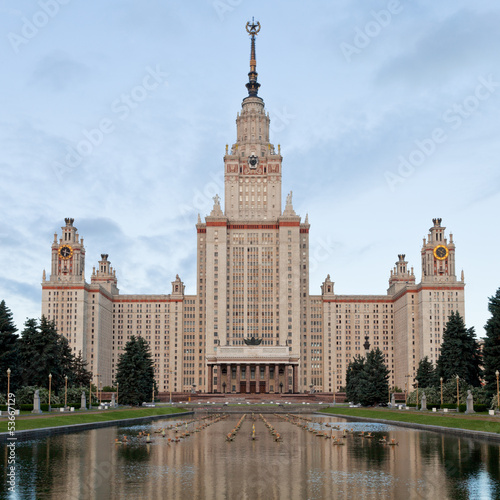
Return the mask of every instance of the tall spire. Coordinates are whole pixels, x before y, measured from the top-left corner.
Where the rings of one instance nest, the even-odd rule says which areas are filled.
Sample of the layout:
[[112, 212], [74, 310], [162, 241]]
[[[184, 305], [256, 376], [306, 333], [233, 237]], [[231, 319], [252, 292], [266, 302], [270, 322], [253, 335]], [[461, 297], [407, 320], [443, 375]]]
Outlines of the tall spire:
[[255, 37], [260, 30], [260, 22], [255, 23], [253, 17], [251, 22], [247, 22], [246, 27], [247, 31], [251, 37], [251, 47], [250, 64], [249, 81], [246, 85], [250, 97], [256, 97], [258, 93], [258, 89], [260, 85], [257, 81], [256, 63], [255, 44]]

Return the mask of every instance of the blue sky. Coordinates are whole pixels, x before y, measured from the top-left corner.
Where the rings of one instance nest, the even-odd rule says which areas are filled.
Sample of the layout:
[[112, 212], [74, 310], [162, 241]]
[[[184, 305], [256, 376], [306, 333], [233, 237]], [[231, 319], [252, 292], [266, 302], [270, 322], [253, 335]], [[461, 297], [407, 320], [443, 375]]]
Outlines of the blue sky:
[[311, 293], [319, 294], [322, 281], [330, 273], [338, 294], [385, 294], [397, 253], [405, 253], [420, 281], [420, 248], [435, 216], [455, 235], [457, 271], [464, 270], [466, 282], [466, 321], [481, 337], [488, 315], [487, 300], [500, 285], [498, 213], [500, 185], [498, 122], [500, 107], [500, 72], [498, 68], [500, 6], [492, 0], [472, 4], [464, 0], [418, 1], [251, 1], [247, 0], [151, 1], [5, 0], [0, 7], [0, 52], [3, 63], [0, 126], [1, 211], [0, 224], [0, 296], [12, 310], [19, 329], [27, 317], [40, 317], [42, 269], [50, 270], [50, 246], [66, 217], [73, 217], [87, 249], [86, 279], [102, 253], [108, 253], [122, 293], [170, 293], [170, 283], [178, 272], [189, 293], [195, 293], [196, 219], [209, 213], [214, 193], [223, 196], [223, 157], [226, 143], [235, 143], [235, 119], [245, 95], [250, 49], [244, 24], [254, 16], [263, 25], [256, 42], [260, 92], [272, 119], [271, 140], [283, 154], [283, 193], [293, 191], [294, 209], [311, 222]]

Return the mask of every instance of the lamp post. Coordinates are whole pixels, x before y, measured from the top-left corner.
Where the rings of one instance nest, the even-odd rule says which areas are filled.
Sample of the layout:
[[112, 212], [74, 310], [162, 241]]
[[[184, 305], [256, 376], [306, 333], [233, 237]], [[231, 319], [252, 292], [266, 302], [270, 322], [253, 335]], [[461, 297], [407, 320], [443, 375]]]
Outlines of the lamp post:
[[[7, 387], [7, 405], [10, 399], [10, 377], [11, 371], [9, 367], [7, 370], [7, 378], [8, 382]], [[497, 382], [498, 380], [498, 375], [497, 377]]]
[[100, 406], [102, 403], [102, 381], [99, 382], [100, 384], [99, 401]]
[[168, 372], [169, 374], [169, 380], [170, 398], [170, 404], [172, 404], [172, 382], [171, 377], [172, 379], [172, 371], [170, 368]]
[[336, 372], [334, 369], [333, 374], [333, 405], [335, 405], [336, 400], [335, 396], [336, 390]]
[[90, 378], [89, 389], [89, 410], [93, 409], [92, 408], [91, 400], [92, 394], [92, 374]]
[[67, 403], [67, 384], [68, 378], [66, 374], [65, 379], [65, 401], [64, 408], [66, 411]]
[[154, 405], [154, 400], [155, 390], [154, 385], [153, 383], [152, 394], [152, 402]]
[[497, 386], [497, 406], [500, 411], [500, 400], [499, 383], [499, 378], [500, 372], [497, 370], [496, 369], [495, 376], [496, 374]]
[[443, 377], [440, 377], [440, 382], [441, 398], [441, 409], [443, 406]]
[[51, 385], [52, 375], [53, 374], [49, 373], [49, 392], [48, 409], [50, 413], [51, 411]]
[[405, 375], [405, 407], [407, 404], [408, 391], [409, 387], [408, 386], [409, 384], [408, 379], [409, 381], [410, 374], [406, 374], [408, 375]]
[[459, 376], [457, 373], [456, 377], [457, 385], [457, 412], [459, 408]]
[[116, 385], [117, 387], [117, 391], [116, 404], [118, 407], [119, 393], [119, 384], [117, 381]]
[[419, 403], [419, 399], [418, 384], [418, 379], [415, 379], [416, 383], [416, 409], [418, 410]]

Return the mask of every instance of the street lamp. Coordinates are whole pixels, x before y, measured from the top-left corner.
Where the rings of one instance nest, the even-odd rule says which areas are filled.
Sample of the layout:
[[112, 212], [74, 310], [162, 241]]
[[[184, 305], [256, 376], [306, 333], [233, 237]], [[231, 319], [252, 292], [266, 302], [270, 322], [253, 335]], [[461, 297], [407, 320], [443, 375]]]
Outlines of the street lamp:
[[172, 371], [170, 368], [168, 372], [169, 374], [169, 380], [170, 398], [170, 404], [172, 404]]
[[99, 403], [101, 406], [102, 402], [102, 381], [99, 382], [100, 386], [99, 399]]
[[[9, 402], [10, 396], [10, 377], [11, 371], [9, 367], [7, 370], [7, 377], [8, 381], [7, 388], [7, 403]], [[498, 380], [498, 375], [497, 377], [497, 382]]]
[[117, 391], [116, 404], [118, 407], [119, 391], [119, 384], [117, 381], [116, 385], [117, 387]]
[[459, 376], [457, 373], [456, 377], [457, 385], [457, 412], [459, 408]]
[[500, 408], [500, 401], [499, 384], [499, 378], [500, 372], [497, 370], [496, 369], [495, 376], [496, 374], [497, 386], [497, 406], [499, 410]]
[[65, 379], [65, 401], [64, 408], [66, 411], [67, 403], [67, 384], [68, 378], [66, 374]]
[[441, 409], [443, 406], [443, 377], [440, 377], [441, 394]]
[[336, 384], [336, 372], [334, 369], [333, 374], [333, 405], [335, 405], [336, 400], [335, 402]]
[[48, 409], [50, 413], [51, 411], [51, 385], [52, 375], [53, 374], [49, 373], [49, 392]]
[[92, 408], [91, 400], [92, 394], [92, 374], [90, 378], [89, 389], [89, 410], [93, 409]]
[[154, 405], [154, 396], [155, 392], [154, 385], [153, 383], [152, 392], [152, 402]]
[[416, 383], [416, 409], [418, 410], [419, 403], [419, 399], [418, 384], [418, 379], [415, 379]]
[[408, 380], [410, 376], [410, 374], [406, 374], [408, 375], [405, 375], [405, 407], [407, 404], [408, 391], [409, 387], [408, 388], [409, 383]]

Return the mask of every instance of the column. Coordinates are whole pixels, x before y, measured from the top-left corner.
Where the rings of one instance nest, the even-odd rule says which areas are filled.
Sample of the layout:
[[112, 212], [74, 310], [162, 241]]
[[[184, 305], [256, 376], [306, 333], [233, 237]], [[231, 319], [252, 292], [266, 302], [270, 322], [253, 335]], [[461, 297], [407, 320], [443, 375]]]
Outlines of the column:
[[222, 381], [224, 382], [225, 380], [226, 384], [226, 388], [225, 392], [228, 393], [230, 392], [231, 388], [231, 375], [230, 370], [231, 366], [230, 365], [226, 365], [226, 379]]
[[240, 379], [241, 377], [240, 364], [237, 364], [236, 369], [236, 392], [239, 393], [240, 393], [240, 387], [241, 383]]
[[287, 393], [288, 393], [289, 389], [289, 371], [288, 369], [289, 365], [285, 365], [284, 368], [284, 379], [285, 377], [284, 384], [284, 392]]
[[255, 368], [256, 372], [256, 393], [259, 394], [260, 392], [260, 366], [258, 363]]
[[207, 392], [212, 393], [213, 391], [213, 365], [208, 365], [208, 383]]
[[250, 366], [248, 363], [246, 366], [246, 393], [249, 394], [250, 392]]
[[277, 363], [275, 366], [275, 370], [274, 377], [275, 375], [274, 391], [277, 395], [279, 392], [279, 366]]
[[292, 367], [293, 371], [293, 387], [292, 389], [293, 393], [297, 393], [298, 391], [298, 367], [297, 365], [293, 365]]
[[222, 366], [221, 364], [217, 364], [217, 392], [220, 393], [222, 392]]
[[265, 389], [266, 393], [269, 393], [270, 391], [270, 368], [269, 364], [266, 364], [265, 367], [265, 380], [266, 384]]

